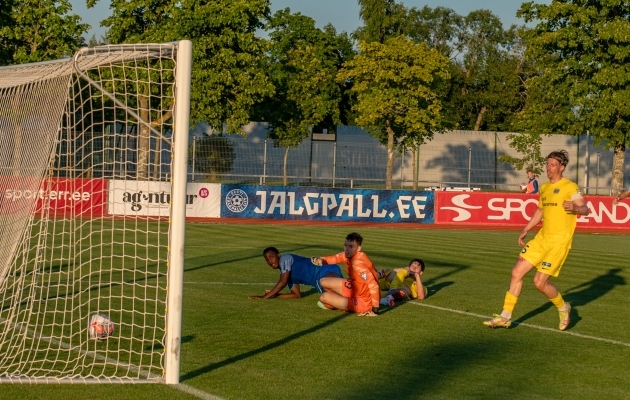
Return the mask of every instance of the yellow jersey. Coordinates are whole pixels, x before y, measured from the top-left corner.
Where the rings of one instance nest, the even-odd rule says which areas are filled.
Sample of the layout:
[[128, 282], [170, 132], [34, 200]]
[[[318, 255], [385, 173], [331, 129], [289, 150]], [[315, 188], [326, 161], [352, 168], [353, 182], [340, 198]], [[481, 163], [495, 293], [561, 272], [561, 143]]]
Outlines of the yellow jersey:
[[570, 246], [577, 222], [577, 214], [571, 212], [567, 212], [563, 207], [563, 202], [571, 199], [571, 201], [582, 198], [579, 188], [575, 183], [563, 177], [561, 180], [553, 184], [546, 182], [540, 187], [540, 194], [538, 207], [542, 209], [543, 214], [542, 218], [543, 220], [542, 229], [536, 234], [546, 241], [561, 244], [565, 244]]

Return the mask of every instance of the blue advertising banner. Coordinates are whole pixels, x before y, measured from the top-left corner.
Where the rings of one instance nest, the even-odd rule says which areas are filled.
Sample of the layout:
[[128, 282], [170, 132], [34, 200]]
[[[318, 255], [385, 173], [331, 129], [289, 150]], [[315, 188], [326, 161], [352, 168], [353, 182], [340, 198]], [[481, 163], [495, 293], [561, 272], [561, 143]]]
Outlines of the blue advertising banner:
[[396, 222], [434, 224], [434, 191], [394, 190], [380, 190], [331, 188], [267, 186], [249, 185], [222, 185], [221, 194], [221, 218], [251, 218], [348, 222]]

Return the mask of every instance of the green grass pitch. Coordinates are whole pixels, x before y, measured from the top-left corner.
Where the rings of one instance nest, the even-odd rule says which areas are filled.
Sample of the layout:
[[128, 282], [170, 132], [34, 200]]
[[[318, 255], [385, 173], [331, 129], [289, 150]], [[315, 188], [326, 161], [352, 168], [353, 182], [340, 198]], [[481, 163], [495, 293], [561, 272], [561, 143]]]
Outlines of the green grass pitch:
[[[466, 399], [506, 398], [525, 399], [627, 399], [630, 392], [630, 335], [627, 307], [630, 249], [626, 235], [576, 234], [571, 252], [559, 278], [552, 280], [573, 306], [571, 326], [565, 333], [557, 330], [558, 318], [556, 310], [532, 285], [533, 272], [528, 275], [514, 315], [515, 324], [509, 329], [487, 329], [481, 322], [500, 310], [512, 267], [518, 255], [517, 232], [347, 227], [217, 224], [187, 224], [181, 379], [185, 386], [197, 390], [196, 395], [162, 385], [1, 385], [0, 398], [23, 399], [113, 398], [128, 399], [186, 399], [203, 398], [242, 399]], [[422, 257], [428, 266], [422, 278], [430, 292], [427, 300], [406, 302], [372, 319], [316, 308], [317, 294], [309, 287], [304, 287], [302, 300], [247, 300], [248, 295], [261, 294], [275, 283], [279, 273], [266, 265], [261, 254], [263, 247], [274, 245], [282, 252], [309, 256], [334, 254], [341, 251], [345, 235], [354, 230], [364, 235], [363, 249], [379, 268], [403, 267], [411, 258]]]

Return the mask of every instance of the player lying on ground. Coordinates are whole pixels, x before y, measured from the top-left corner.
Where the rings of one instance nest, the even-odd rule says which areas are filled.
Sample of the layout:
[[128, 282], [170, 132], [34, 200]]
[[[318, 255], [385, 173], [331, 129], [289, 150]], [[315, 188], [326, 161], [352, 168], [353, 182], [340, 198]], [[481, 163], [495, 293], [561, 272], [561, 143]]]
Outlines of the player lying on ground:
[[[340, 268], [336, 265], [322, 265], [319, 259], [302, 257], [294, 254], [280, 254], [277, 248], [273, 247], [269, 247], [263, 250], [263, 255], [268, 265], [275, 269], [280, 269], [280, 274], [279, 279], [275, 286], [269, 290], [265, 290], [265, 294], [261, 296], [249, 296], [248, 299], [292, 298], [301, 299], [300, 283], [312, 286], [321, 293], [323, 290], [319, 282], [321, 278], [328, 277], [341, 278], [342, 274]], [[288, 285], [290, 293], [281, 294], [280, 291]], [[312, 263], [314, 259], [318, 264]]]
[[349, 279], [327, 277], [320, 279], [320, 284], [326, 291], [320, 295], [320, 300], [324, 305], [328, 305], [345, 311], [354, 312], [361, 316], [376, 316], [378, 312], [380, 296], [380, 292], [378, 284], [378, 275], [371, 261], [366, 254], [361, 251], [361, 247], [363, 239], [360, 234], [353, 232], [346, 236], [343, 252], [332, 256], [322, 257], [323, 261], [328, 264], [346, 263]]
[[422, 282], [421, 277], [425, 269], [425, 263], [420, 259], [412, 259], [408, 266], [391, 270], [382, 270], [378, 271], [379, 277], [379, 285], [381, 291], [387, 291], [386, 295], [380, 301], [381, 305], [393, 307], [396, 300], [425, 299], [427, 295], [427, 289]]

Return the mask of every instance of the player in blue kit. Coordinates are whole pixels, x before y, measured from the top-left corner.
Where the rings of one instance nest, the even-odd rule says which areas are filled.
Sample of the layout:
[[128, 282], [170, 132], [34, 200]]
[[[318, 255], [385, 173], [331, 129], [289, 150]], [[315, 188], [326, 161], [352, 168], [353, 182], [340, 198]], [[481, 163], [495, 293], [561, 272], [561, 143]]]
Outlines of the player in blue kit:
[[[325, 291], [320, 285], [319, 280], [324, 277], [334, 277], [341, 278], [342, 274], [338, 265], [322, 265], [321, 259], [317, 257], [309, 258], [304, 257], [293, 254], [287, 254], [281, 255], [276, 247], [269, 247], [263, 250], [263, 255], [268, 265], [275, 269], [280, 269], [280, 276], [277, 284], [271, 290], [265, 290], [265, 294], [261, 296], [249, 296], [250, 299], [291, 298], [301, 299], [300, 284], [304, 284], [312, 286], [320, 293]], [[291, 292], [280, 294], [280, 292], [287, 284]]]

